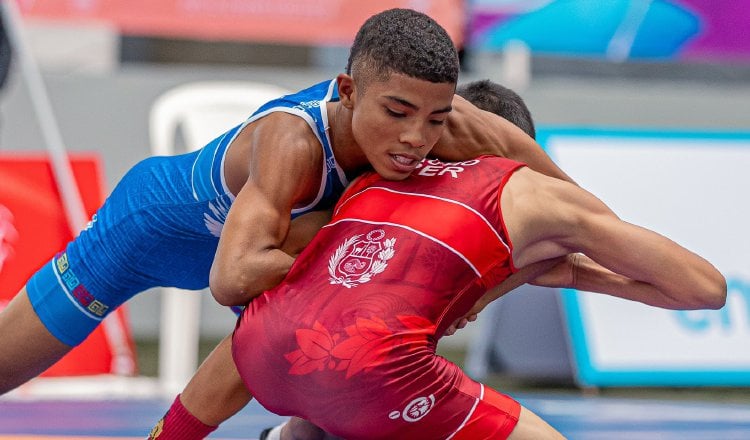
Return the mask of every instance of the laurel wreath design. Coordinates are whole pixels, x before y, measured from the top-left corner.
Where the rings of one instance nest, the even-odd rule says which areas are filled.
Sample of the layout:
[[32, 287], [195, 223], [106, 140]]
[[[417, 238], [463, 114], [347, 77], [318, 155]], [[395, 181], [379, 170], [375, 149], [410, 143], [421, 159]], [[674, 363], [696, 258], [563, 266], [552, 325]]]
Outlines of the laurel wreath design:
[[227, 216], [231, 205], [231, 201], [223, 197], [211, 202], [210, 201], [208, 207], [211, 213], [204, 213], [204, 221], [205, 225], [211, 234], [216, 237], [220, 237]]
[[363, 234], [358, 234], [344, 241], [336, 250], [329, 260], [328, 268], [330, 277], [329, 279], [331, 284], [340, 284], [348, 288], [356, 287], [360, 284], [365, 283], [371, 280], [372, 276], [383, 272], [387, 267], [387, 261], [394, 256], [395, 237], [384, 241], [384, 249], [377, 253], [377, 260], [372, 263], [369, 271], [354, 279], [348, 276], [337, 276], [335, 270], [339, 263], [344, 257], [350, 246], [357, 243]]

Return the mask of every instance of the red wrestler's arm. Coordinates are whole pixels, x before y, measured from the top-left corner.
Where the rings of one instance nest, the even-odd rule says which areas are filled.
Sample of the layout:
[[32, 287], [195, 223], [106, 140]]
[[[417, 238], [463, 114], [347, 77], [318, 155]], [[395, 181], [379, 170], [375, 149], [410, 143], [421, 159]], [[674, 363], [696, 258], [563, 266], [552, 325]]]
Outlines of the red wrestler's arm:
[[289, 231], [291, 210], [295, 206], [313, 197], [319, 187], [322, 163], [321, 148], [310, 141], [309, 127], [298, 125], [304, 122], [293, 116], [272, 119], [269, 115], [267, 122], [244, 137], [242, 133], [235, 142], [244, 143], [236, 147], [249, 148], [249, 176], [239, 192], [226, 219], [210, 274], [210, 287], [215, 299], [222, 305], [242, 305], [264, 291], [276, 286], [284, 277], [295, 259], [281, 249]]
[[564, 257], [551, 259], [542, 261], [525, 266], [498, 285], [491, 288], [481, 297], [477, 301], [468, 313], [464, 317], [460, 318], [447, 328], [444, 335], [449, 336], [455, 334], [456, 331], [465, 327], [468, 323], [476, 320], [479, 313], [491, 302], [499, 298], [507, 293], [549, 271], [553, 268], [559, 266]]
[[719, 309], [725, 304], [727, 290], [726, 281], [719, 271], [706, 260], [659, 234], [621, 220], [605, 205], [591, 194], [573, 185], [550, 178], [527, 169], [516, 172], [503, 192], [502, 207], [505, 222], [514, 245], [514, 263], [520, 270], [481, 297], [467, 315], [455, 323], [448, 333], [464, 326], [466, 318], [478, 313], [490, 302], [524, 283], [548, 287], [574, 288], [584, 291], [605, 294], [668, 309]]
[[[548, 272], [531, 281], [530, 284], [545, 287], [572, 288], [582, 291], [607, 294], [659, 307], [670, 309], [691, 309], [708, 308], [715, 309], [723, 307], [724, 301], [721, 297], [726, 295], [726, 287], [716, 289], [717, 291], [724, 290], [723, 294], [718, 293], [714, 294], [715, 300], [712, 305], [704, 300], [698, 299], [686, 304], [684, 299], [673, 296], [666, 296], [652, 284], [636, 280], [614, 272], [599, 264], [583, 253], [570, 254]], [[717, 277], [717, 285], [721, 281]]]
[[619, 219], [604, 203], [588, 192], [571, 184], [539, 174], [527, 169], [521, 169], [512, 176], [504, 191], [501, 203], [505, 221], [514, 244], [514, 262], [520, 267], [548, 258], [580, 253], [589, 257], [581, 259], [571, 257], [565, 260], [574, 263], [576, 270], [569, 286], [588, 291], [602, 293], [668, 309], [715, 309], [723, 306], [726, 299], [726, 281], [719, 271], [706, 260], [662, 235]]
[[572, 179], [557, 166], [544, 151], [538, 143], [519, 128], [503, 118], [493, 113], [481, 110], [460, 96], [455, 95], [452, 105], [453, 109], [447, 118], [445, 131], [433, 149], [430, 155], [445, 161], [461, 161], [475, 158], [482, 155], [495, 155], [526, 163], [531, 169], [546, 175], [574, 183]]

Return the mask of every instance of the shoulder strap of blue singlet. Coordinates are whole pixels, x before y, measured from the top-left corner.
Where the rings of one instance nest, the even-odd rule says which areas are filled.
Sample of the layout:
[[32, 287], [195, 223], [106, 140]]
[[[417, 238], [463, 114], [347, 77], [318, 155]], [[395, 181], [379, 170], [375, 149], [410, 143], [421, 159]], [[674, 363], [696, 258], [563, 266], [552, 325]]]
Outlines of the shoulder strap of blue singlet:
[[314, 209], [331, 206], [336, 200], [348, 183], [346, 176], [335, 160], [328, 132], [328, 119], [326, 102], [335, 102], [339, 100], [337, 85], [335, 79], [321, 82], [301, 91], [275, 99], [263, 105], [247, 120], [246, 124], [274, 112], [280, 111], [296, 115], [305, 120], [314, 132], [323, 149], [325, 160], [325, 167], [324, 174], [320, 189], [314, 201], [306, 206], [294, 209], [291, 213], [293, 217]]

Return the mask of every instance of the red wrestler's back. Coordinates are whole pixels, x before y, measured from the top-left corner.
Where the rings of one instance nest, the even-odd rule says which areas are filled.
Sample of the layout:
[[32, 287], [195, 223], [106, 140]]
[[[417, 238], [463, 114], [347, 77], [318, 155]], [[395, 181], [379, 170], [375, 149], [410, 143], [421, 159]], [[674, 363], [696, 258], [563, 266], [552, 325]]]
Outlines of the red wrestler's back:
[[436, 342], [450, 324], [465, 314], [482, 294], [514, 271], [499, 206], [499, 196], [506, 181], [522, 164], [493, 156], [456, 164], [427, 161], [406, 181], [386, 181], [373, 174], [361, 177], [342, 197], [331, 220], [298, 258], [282, 285], [254, 300], [243, 315], [233, 338], [234, 357], [240, 372], [253, 395], [270, 410], [280, 414], [305, 417], [330, 433], [347, 438], [443, 438], [460, 427], [480, 390], [478, 384], [465, 377], [458, 367], [435, 355]]

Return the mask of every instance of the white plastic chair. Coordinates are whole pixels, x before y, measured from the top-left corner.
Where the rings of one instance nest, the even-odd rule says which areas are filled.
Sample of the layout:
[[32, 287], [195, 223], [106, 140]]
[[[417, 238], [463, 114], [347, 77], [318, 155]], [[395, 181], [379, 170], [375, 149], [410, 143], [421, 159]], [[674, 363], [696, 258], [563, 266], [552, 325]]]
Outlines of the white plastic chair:
[[175, 136], [179, 129], [185, 142], [186, 151], [193, 151], [200, 148], [217, 136], [245, 119], [264, 103], [288, 93], [290, 91], [274, 85], [250, 82], [239, 82], [207, 81], [183, 84], [167, 91], [156, 99], [151, 109], [149, 122], [152, 151], [153, 155], [168, 155], [175, 154]]
[[[244, 120], [267, 101], [289, 93], [286, 89], [273, 85], [250, 82], [207, 81], [183, 84], [166, 92], [156, 99], [151, 108], [149, 122], [151, 149], [154, 155], [176, 155], [176, 134], [180, 132], [186, 151], [195, 151], [222, 133]], [[200, 296], [174, 288], [164, 288], [162, 296], [159, 353], [159, 380], [162, 391], [168, 395], [173, 395], [181, 391], [197, 369], [199, 336]]]

